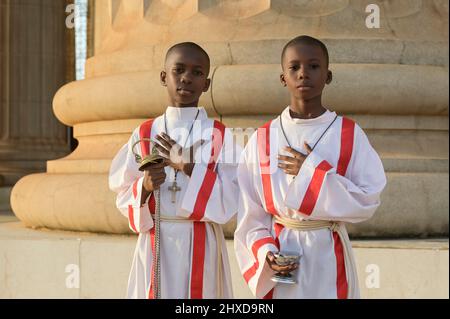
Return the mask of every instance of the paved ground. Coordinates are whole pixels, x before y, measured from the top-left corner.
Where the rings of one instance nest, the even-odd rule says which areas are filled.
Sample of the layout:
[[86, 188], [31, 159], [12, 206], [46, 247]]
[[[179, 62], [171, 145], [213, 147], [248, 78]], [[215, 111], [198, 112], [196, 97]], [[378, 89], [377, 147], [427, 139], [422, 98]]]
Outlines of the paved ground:
[[19, 221], [17, 217], [11, 212], [0, 211], [0, 223], [14, 222]]

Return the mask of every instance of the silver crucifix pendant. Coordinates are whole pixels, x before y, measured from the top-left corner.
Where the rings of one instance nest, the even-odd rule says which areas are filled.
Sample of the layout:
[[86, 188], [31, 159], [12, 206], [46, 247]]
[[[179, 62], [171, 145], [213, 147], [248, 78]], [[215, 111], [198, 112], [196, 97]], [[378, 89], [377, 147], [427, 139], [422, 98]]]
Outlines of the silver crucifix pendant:
[[167, 189], [172, 192], [172, 203], [176, 203], [176, 193], [181, 190], [180, 186], [179, 188], [176, 181], [174, 181], [172, 185], [172, 186], [167, 187], [169, 188]]

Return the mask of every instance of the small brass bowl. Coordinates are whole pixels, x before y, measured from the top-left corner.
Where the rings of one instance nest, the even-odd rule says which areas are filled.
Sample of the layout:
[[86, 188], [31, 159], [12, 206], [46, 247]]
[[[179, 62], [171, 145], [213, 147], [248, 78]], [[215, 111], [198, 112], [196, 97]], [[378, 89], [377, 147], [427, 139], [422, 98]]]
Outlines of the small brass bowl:
[[276, 264], [282, 266], [290, 265], [291, 264], [296, 263], [299, 261], [300, 257], [301, 256], [289, 253], [274, 253], [275, 259]]

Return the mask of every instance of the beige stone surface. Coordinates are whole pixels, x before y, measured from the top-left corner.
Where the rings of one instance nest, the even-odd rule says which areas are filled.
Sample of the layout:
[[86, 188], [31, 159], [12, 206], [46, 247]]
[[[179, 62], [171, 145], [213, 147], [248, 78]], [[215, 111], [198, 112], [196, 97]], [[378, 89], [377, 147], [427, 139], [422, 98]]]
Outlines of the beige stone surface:
[[0, 298], [78, 298], [79, 294], [77, 290], [73, 290], [65, 289], [66, 275], [65, 270], [67, 265], [72, 264], [79, 264], [79, 240], [53, 240], [45, 236], [35, 236], [34, 239], [27, 237], [24, 233], [4, 232], [3, 226], [8, 224], [1, 224], [2, 230], [0, 233], [0, 239], [1, 243], [0, 248], [2, 252], [0, 255]]
[[[12, 206], [21, 223], [14, 222], [10, 215], [0, 214], [0, 298], [124, 298], [136, 239], [129, 231], [126, 218], [115, 208], [115, 196], [108, 188], [107, 172], [112, 158], [136, 126], [147, 118], [161, 114], [167, 105], [167, 94], [158, 82], [166, 48], [179, 41], [196, 41], [208, 51], [212, 61], [212, 89], [200, 99], [210, 115], [235, 128], [235, 135], [242, 137], [280, 112], [288, 102], [288, 95], [278, 82], [280, 51], [289, 39], [302, 33], [321, 38], [329, 48], [334, 81], [324, 92], [324, 102], [329, 108], [356, 120], [366, 132], [372, 144], [381, 156], [388, 178], [388, 185], [382, 196], [382, 205], [371, 221], [347, 227], [353, 237], [368, 236], [376, 239], [353, 241], [363, 298], [448, 298], [448, 165], [448, 0], [372, 0], [381, 7], [381, 29], [368, 29], [365, 25], [367, 0], [190, 0], [186, 1], [144, 0], [102, 0], [90, 2], [92, 31], [85, 80], [60, 86], [74, 75], [67, 65], [73, 62], [73, 42], [63, 40], [74, 35], [59, 22], [68, 0], [57, 4], [12, 1], [0, 3], [0, 17], [7, 27], [0, 27], [0, 210], [8, 209], [10, 188], [22, 175], [45, 170], [44, 163], [49, 158], [65, 157], [47, 162], [46, 173], [26, 176], [17, 183], [11, 193]], [[231, 240], [235, 227], [235, 218], [225, 227], [235, 298], [252, 298], [237, 266]], [[73, 127], [79, 147], [68, 156], [67, 130], [56, 122], [51, 110], [52, 97], [54, 114], [63, 123]], [[79, 270], [79, 287], [70, 288], [66, 281], [73, 275], [71, 266]], [[386, 240], [402, 236], [414, 236], [414, 240]], [[379, 287], [370, 287], [378, 271]], [[442, 240], [417, 238], [443, 236]], [[76, 230], [81, 232], [64, 232], [50, 229]]]
[[[332, 64], [350, 64], [365, 63], [403, 65], [425, 65], [448, 66], [448, 46], [446, 40], [438, 41], [407, 41], [400, 39], [389, 39], [341, 38], [337, 39], [320, 37], [322, 41], [326, 44], [330, 53], [330, 60]], [[261, 39], [257, 38], [245, 41], [197, 42], [209, 53], [212, 65], [218, 66], [227, 65], [245, 65], [280, 64], [280, 53], [283, 47], [291, 38], [287, 38]], [[162, 68], [166, 50], [168, 49], [168, 44], [156, 44], [122, 49], [122, 50], [94, 56], [86, 61], [86, 74], [88, 78], [93, 78], [117, 74], [157, 70]], [[138, 61], [141, 63], [131, 63], [127, 61]]]
[[[118, 233], [130, 233], [126, 219], [115, 207], [115, 196], [108, 188], [106, 174], [36, 174], [27, 176], [16, 184], [11, 200], [12, 207], [18, 218], [28, 226], [54, 228], [52, 229], [83, 230], [93, 232]], [[448, 172], [438, 173], [387, 173], [388, 183], [386, 190], [382, 195], [382, 204], [371, 220], [361, 223], [348, 225], [349, 232], [352, 236], [387, 237], [417, 236], [422, 237], [437, 235], [445, 236], [448, 232], [448, 197], [442, 198], [444, 194], [448, 194]], [[231, 237], [234, 232], [235, 222], [231, 222], [225, 227], [227, 236]], [[34, 201], [39, 201], [39, 206], [33, 206]], [[73, 198], [73, 193], [78, 194], [79, 198]]]
[[[33, 174], [25, 177], [16, 184], [11, 199], [11, 204], [16, 216], [28, 226], [39, 227], [46, 227], [54, 229], [79, 230], [94, 232], [124, 233], [130, 232], [127, 219], [115, 208], [115, 195], [109, 190], [107, 175], [101, 174]], [[33, 206], [36, 201], [40, 205]], [[76, 199], [72, 196], [77, 193]]]
[[74, 53], [65, 50], [70, 50], [73, 33], [62, 24], [61, 28], [54, 27], [61, 23], [61, 16], [65, 14], [65, 6], [69, 1], [64, 0], [59, 2], [43, 1], [38, 3], [31, 1], [2, 1], [0, 5], [0, 168], [0, 185], [13, 186], [15, 182], [25, 175], [35, 172], [45, 171], [45, 160], [61, 157], [70, 151], [67, 128], [59, 122], [51, 111], [51, 102], [54, 95], [61, 86], [74, 79], [73, 71], [69, 71], [73, 65]]
[[80, 244], [80, 269], [82, 269], [80, 279], [80, 298], [95, 299], [101, 296], [101, 298], [125, 298], [127, 283], [136, 241], [136, 237], [119, 237], [112, 240], [108, 237], [102, 238], [94, 238], [90, 240], [82, 240]]
[[[436, 248], [426, 249], [416, 249], [412, 247], [406, 248], [358, 248], [354, 249], [360, 283], [361, 294], [362, 298], [373, 299], [383, 298], [390, 299], [426, 299], [437, 298], [448, 299], [449, 293], [448, 278], [448, 241], [445, 249]], [[379, 286], [373, 286], [372, 280], [371, 276], [375, 273], [375, 268], [379, 276]]]
[[[365, 129], [372, 144], [383, 160], [389, 183], [382, 197], [382, 205], [371, 221], [349, 227], [353, 236], [425, 236], [448, 235], [448, 2], [440, 0], [425, 0], [372, 1], [381, 8], [381, 29], [368, 29], [365, 25], [367, 2], [360, 0], [268, 1], [195, 0], [183, 1], [106, 0], [96, 1], [93, 19], [93, 55], [86, 63], [86, 80], [69, 83], [57, 92], [52, 103], [55, 114], [64, 124], [73, 126], [79, 147], [65, 158], [47, 162], [47, 173], [24, 178], [13, 190], [11, 199], [15, 213], [27, 225], [44, 226], [62, 229], [116, 232], [128, 232], [126, 224], [114, 206], [114, 195], [107, 190], [107, 174], [111, 160], [119, 148], [128, 140], [130, 132], [142, 121], [163, 112], [167, 104], [167, 94], [158, 82], [166, 48], [179, 41], [197, 41], [211, 54], [213, 67], [211, 71], [212, 85], [210, 91], [202, 97], [201, 103], [211, 116], [218, 118], [229, 126], [244, 129], [234, 131], [240, 137], [279, 113], [288, 103], [288, 94], [278, 81], [280, 53], [283, 46], [289, 39], [302, 33], [322, 38], [329, 48], [334, 81], [324, 91], [324, 103], [329, 108], [354, 119]], [[232, 235], [234, 226], [232, 222], [226, 227], [228, 235]]]
[[448, 3], [444, 0], [402, 0], [391, 2], [378, 0], [370, 2], [380, 6], [381, 29], [367, 29], [365, 23], [367, 15], [366, 11], [367, 1], [333, 0], [283, 0], [253, 1], [243, 0], [234, 1], [226, 0], [193, 0], [176, 2], [135, 0], [129, 1], [96, 1], [96, 15], [95, 54], [105, 54], [129, 48], [141, 47], [147, 45], [179, 42], [187, 39], [197, 42], [217, 42], [246, 41], [258, 39], [282, 39], [296, 37], [299, 32], [327, 38], [386, 39], [398, 39], [420, 41], [446, 41], [448, 34]]
[[371, 219], [362, 223], [348, 225], [348, 232], [354, 236], [379, 237], [394, 237], [410, 236], [425, 237], [435, 235], [439, 235], [444, 236], [448, 234], [448, 196], [443, 196], [449, 193], [448, 178], [448, 173], [387, 173], [388, 184], [381, 197], [382, 203], [380, 207]]
[[[380, 153], [388, 178], [388, 184], [382, 196], [382, 205], [371, 220], [348, 227], [352, 236], [386, 236], [390, 237], [409, 236], [445, 235], [448, 231], [448, 197], [442, 195], [448, 193], [448, 124], [446, 117], [436, 117], [401, 116], [391, 117], [382, 116], [350, 115], [366, 130], [373, 145]], [[26, 225], [59, 229], [95, 231], [117, 233], [130, 233], [126, 220], [115, 207], [115, 196], [108, 188], [107, 178], [111, 159], [122, 145], [128, 140], [130, 132], [141, 121], [136, 120], [108, 121], [86, 123], [75, 127], [75, 134], [81, 143], [75, 152], [63, 159], [48, 162], [46, 174], [42, 174], [27, 176], [16, 185], [11, 200], [16, 214]], [[235, 224], [234, 220], [225, 226], [226, 235], [231, 238], [234, 232]], [[242, 130], [235, 129], [234, 133], [238, 136], [244, 134]], [[83, 201], [74, 200], [74, 192]], [[34, 201], [39, 201], [39, 205], [34, 205]], [[246, 129], [250, 135], [253, 130]], [[105, 134], [108, 130], [113, 134]]]
[[[94, 298], [123, 298], [126, 294], [126, 287], [136, 239], [134, 236], [104, 236], [97, 234], [62, 232], [57, 232], [46, 230], [37, 231], [25, 228], [18, 222], [0, 224], [0, 274], [2, 274], [0, 281], [0, 298], [49, 298], [53, 299]], [[76, 276], [77, 280], [71, 282], [72, 276]], [[74, 271], [76, 265], [78, 272]]]
[[[335, 73], [333, 82], [324, 90], [324, 104], [342, 114], [442, 115], [448, 114], [448, 73], [446, 67], [432, 66], [413, 66], [381, 64], [337, 64], [330, 67]], [[53, 105], [56, 116], [64, 123], [71, 126], [84, 122], [153, 117], [164, 112], [167, 104], [167, 90], [159, 84], [160, 69], [151, 71], [127, 73], [83, 80], [66, 85], [56, 94]], [[210, 115], [235, 116], [255, 116], [278, 114], [289, 102], [287, 90], [279, 83], [280, 66], [275, 63], [265, 65], [217, 66], [213, 71], [211, 89], [201, 98], [201, 104], [205, 106]], [[409, 103], [404, 103], [407, 96]], [[94, 107], [96, 112], [90, 112]]]
[[[125, 298], [128, 277], [136, 241], [135, 236], [93, 234], [76, 232], [66, 232], [43, 230], [38, 231], [25, 228], [19, 223], [0, 224], [0, 298]], [[362, 298], [449, 298], [448, 265], [448, 239], [435, 240], [377, 240], [353, 241]], [[233, 249], [233, 242], [227, 239], [227, 246], [232, 275], [234, 298], [253, 298], [239, 271]], [[79, 267], [79, 288], [74, 288], [66, 285], [66, 281], [74, 274], [67, 265], [75, 265]], [[378, 289], [373, 280], [377, 274]]]

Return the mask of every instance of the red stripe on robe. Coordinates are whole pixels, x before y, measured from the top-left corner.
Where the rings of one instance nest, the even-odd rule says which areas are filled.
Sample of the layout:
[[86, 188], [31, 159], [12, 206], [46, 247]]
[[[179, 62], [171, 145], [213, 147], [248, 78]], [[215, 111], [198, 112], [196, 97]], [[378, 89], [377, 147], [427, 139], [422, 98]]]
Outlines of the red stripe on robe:
[[[138, 233], [135, 223], [134, 216], [134, 210], [132, 205], [129, 205], [128, 208], [128, 212], [129, 224], [132, 230], [136, 233]], [[137, 194], [137, 186], [138, 180], [137, 180], [133, 183], [132, 187], [132, 191], [134, 199], [136, 200]]]
[[336, 281], [337, 291], [337, 295], [338, 299], [347, 299], [348, 293], [348, 285], [346, 273], [344, 254], [343, 246], [340, 238], [337, 232], [333, 233], [334, 244], [334, 248], [336, 259], [336, 263], [337, 277]]
[[[139, 131], [139, 136], [140, 140], [145, 139], [150, 139], [151, 137], [151, 132], [154, 119], [150, 119], [145, 122], [140, 126]], [[142, 158], [149, 154], [150, 150], [149, 143], [149, 141], [141, 141], [140, 144]], [[155, 198], [153, 193], [152, 193], [148, 202], [148, 207], [151, 213], [155, 213]]]
[[138, 233], [138, 232], [135, 225], [134, 218], [134, 210], [132, 205], [128, 205], [128, 212], [129, 224], [132, 230], [136, 233]]
[[216, 170], [215, 169], [216, 164], [224, 143], [225, 130], [225, 126], [221, 123], [218, 121], [214, 121], [214, 126], [212, 138], [212, 143], [211, 158], [208, 165], [208, 169], [212, 170]]
[[[257, 130], [257, 144], [259, 157], [260, 169], [265, 207], [267, 212], [273, 215], [278, 215], [278, 212], [276, 211], [273, 199], [272, 185], [270, 171], [270, 128], [272, 121], [270, 121]], [[248, 282], [256, 273], [260, 263], [256, 261], [253, 266], [248, 269], [244, 274], [244, 279]], [[279, 250], [280, 248], [279, 236], [284, 226], [275, 223], [274, 225], [276, 238], [275, 236], [274, 243]], [[262, 298], [265, 299], [272, 299], [273, 295], [273, 288]]]
[[[344, 117], [342, 121], [340, 153], [337, 169], [337, 173], [342, 176], [345, 176], [350, 161], [352, 156], [354, 141], [355, 122]], [[334, 247], [336, 259], [337, 274], [336, 283], [338, 299], [347, 299], [348, 295], [348, 283], [346, 275], [345, 261], [344, 254], [343, 245], [339, 236], [336, 232], [333, 233], [334, 243]]]
[[262, 178], [262, 185], [264, 196], [264, 200], [266, 211], [273, 215], [278, 215], [274, 205], [273, 199], [271, 178], [270, 171], [270, 127], [272, 122], [271, 121], [260, 127], [257, 131], [257, 141], [259, 158], [261, 178]]
[[198, 193], [194, 207], [193, 212], [189, 218], [197, 221], [201, 220], [204, 216], [207, 204], [211, 195], [217, 176], [215, 172], [214, 172], [217, 160], [224, 143], [225, 126], [218, 121], [214, 121], [214, 125], [212, 137], [212, 144], [211, 155], [204, 179]]
[[191, 285], [190, 290], [192, 299], [203, 299], [203, 280], [205, 252], [206, 238], [206, 227], [205, 223], [201, 222], [194, 222], [193, 229], [194, 227], [193, 249], [192, 262]]
[[[146, 121], [140, 126], [139, 131], [139, 138], [140, 140], [144, 139], [149, 139], [151, 136], [151, 132], [154, 119], [151, 119]], [[150, 236], [150, 248], [152, 256], [152, 260], [156, 259], [155, 258], [155, 228], [153, 227], [149, 230]], [[153, 280], [154, 276], [153, 261], [150, 267], [151, 267], [151, 276], [150, 281], [148, 299], [155, 299], [154, 291], [154, 287]], [[150, 142], [147, 140], [145, 141], [140, 141], [141, 155], [142, 158], [149, 154], [150, 148]], [[155, 209], [154, 204], [154, 197], [152, 193], [148, 204], [149, 206], [150, 212], [154, 212]], [[134, 194], [137, 194], [137, 189], [133, 189]], [[153, 198], [153, 207], [151, 207], [152, 200]]]
[[355, 122], [347, 118], [343, 118], [342, 121], [340, 155], [337, 167], [337, 173], [341, 175], [341, 176], [345, 176], [352, 154], [354, 141], [354, 136]]
[[249, 269], [245, 271], [243, 276], [247, 283], [249, 282], [252, 277], [256, 274], [258, 267], [259, 269], [258, 253], [259, 249], [266, 244], [272, 244], [278, 247], [277, 243], [276, 242], [273, 237], [266, 237], [255, 241], [252, 246], [252, 252], [256, 261], [254, 263]]
[[300, 212], [306, 215], [311, 215], [317, 202], [322, 185], [326, 174], [332, 167], [328, 162], [324, 160], [316, 167], [309, 185], [306, 191], [303, 199], [299, 209]]
[[[225, 126], [221, 123], [217, 121], [214, 121], [213, 131], [211, 140], [212, 146], [211, 155], [204, 179], [198, 193], [193, 212], [189, 218], [197, 221], [201, 220], [204, 216], [207, 204], [210, 198], [217, 176], [214, 171], [216, 167], [217, 160], [224, 144]], [[206, 245], [206, 225], [202, 222], [194, 222], [193, 228], [194, 232], [193, 247], [192, 268], [190, 286], [190, 294], [192, 299], [199, 299], [203, 298], [203, 286], [204, 264]]]

